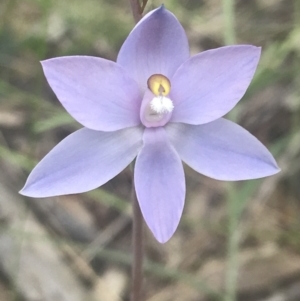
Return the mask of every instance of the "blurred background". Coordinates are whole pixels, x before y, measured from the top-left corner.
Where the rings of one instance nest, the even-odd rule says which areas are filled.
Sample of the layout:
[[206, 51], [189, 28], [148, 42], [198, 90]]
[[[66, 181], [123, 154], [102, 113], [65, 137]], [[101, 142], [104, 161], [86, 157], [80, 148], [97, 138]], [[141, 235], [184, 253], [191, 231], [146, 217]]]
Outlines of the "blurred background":
[[[46, 301], [85, 300], [114, 301], [129, 300], [131, 249], [131, 207], [129, 199], [131, 182], [131, 174], [129, 168], [101, 188], [85, 194], [43, 199], [30, 199], [18, 195], [30, 171], [41, 158], [61, 140], [80, 126], [65, 112], [46, 82], [39, 61], [56, 56], [79, 54], [98, 56], [115, 61], [119, 48], [134, 25], [128, 0], [1, 0], [0, 5], [0, 301]], [[228, 117], [246, 128], [270, 149], [282, 170], [279, 174], [265, 179], [232, 183], [220, 182], [198, 174], [186, 166], [187, 195], [184, 213], [177, 232], [169, 242], [163, 245], [156, 242], [149, 230], [145, 228], [145, 301], [206, 301], [211, 300], [234, 301], [300, 301], [300, 64], [300, 0], [164, 0], [165, 6], [175, 14], [186, 30], [192, 54], [228, 44], [250, 44], [262, 46], [262, 57], [255, 77], [246, 95]], [[162, 2], [153, 0], [147, 4], [146, 11], [156, 8]]]

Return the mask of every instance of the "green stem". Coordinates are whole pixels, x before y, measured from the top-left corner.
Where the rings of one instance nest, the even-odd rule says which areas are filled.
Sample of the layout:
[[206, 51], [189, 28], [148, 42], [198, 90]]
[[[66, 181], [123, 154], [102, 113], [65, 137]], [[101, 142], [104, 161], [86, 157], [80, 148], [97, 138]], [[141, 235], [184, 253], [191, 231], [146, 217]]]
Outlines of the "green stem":
[[240, 206], [239, 201], [236, 197], [233, 192], [233, 188], [232, 185], [229, 189], [228, 198], [228, 238], [227, 261], [227, 265], [225, 287], [226, 292], [225, 297], [225, 301], [236, 301], [236, 292], [238, 272], [238, 263], [239, 239], [238, 224], [241, 210]]
[[223, 6], [224, 26], [224, 43], [227, 45], [231, 45], [236, 43], [235, 26], [235, 1], [233, 0], [223, 0]]

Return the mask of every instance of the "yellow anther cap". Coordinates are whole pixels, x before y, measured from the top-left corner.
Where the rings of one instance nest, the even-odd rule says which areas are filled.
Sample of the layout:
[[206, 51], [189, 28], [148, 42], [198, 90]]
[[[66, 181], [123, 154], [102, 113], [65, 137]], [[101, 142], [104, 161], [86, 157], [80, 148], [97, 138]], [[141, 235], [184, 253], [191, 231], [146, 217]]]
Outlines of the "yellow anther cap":
[[168, 78], [163, 75], [159, 74], [155, 74], [150, 77], [149, 78], [147, 82], [148, 87], [152, 92], [154, 95], [159, 96], [165, 96], [169, 94], [170, 93], [171, 85], [171, 84]]

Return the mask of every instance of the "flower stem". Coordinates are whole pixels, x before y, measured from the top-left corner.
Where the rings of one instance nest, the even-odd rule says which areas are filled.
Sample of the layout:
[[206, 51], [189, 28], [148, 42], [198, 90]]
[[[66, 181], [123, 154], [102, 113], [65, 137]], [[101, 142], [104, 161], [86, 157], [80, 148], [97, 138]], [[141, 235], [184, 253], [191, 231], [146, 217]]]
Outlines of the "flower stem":
[[236, 43], [235, 24], [235, 0], [223, 0], [223, 7], [224, 27], [224, 41], [226, 45], [231, 45]]
[[142, 2], [141, 9], [141, 13], [142, 15], [147, 4], [148, 0], [144, 0]]
[[140, 19], [141, 19], [145, 8], [148, 1], [149, 0], [143, 0], [141, 5], [139, 0], [129, 0], [133, 16], [136, 23], [138, 23]]
[[[132, 270], [131, 301], [141, 301], [142, 290], [143, 276], [143, 219], [139, 204], [137, 198], [135, 190], [134, 181], [132, 176], [132, 202], [133, 209], [132, 244], [133, 253]], [[135, 22], [138, 23], [142, 16], [148, 0], [143, 0], [141, 5], [139, 0], [129, 0]], [[131, 166], [132, 175], [134, 171], [134, 162]]]
[[240, 234], [238, 230], [239, 219], [241, 211], [240, 204], [239, 206], [239, 201], [234, 193], [234, 187], [230, 184], [228, 194], [228, 239], [227, 262], [226, 280], [225, 287], [225, 296], [224, 301], [236, 301], [236, 292], [238, 273], [238, 258], [239, 244]]
[[132, 188], [132, 194], [133, 216], [133, 224], [132, 241], [133, 253], [132, 276], [131, 300], [132, 301], [140, 301], [142, 288], [143, 276], [143, 220], [139, 204], [137, 200], [135, 190], [134, 183], [133, 181]]

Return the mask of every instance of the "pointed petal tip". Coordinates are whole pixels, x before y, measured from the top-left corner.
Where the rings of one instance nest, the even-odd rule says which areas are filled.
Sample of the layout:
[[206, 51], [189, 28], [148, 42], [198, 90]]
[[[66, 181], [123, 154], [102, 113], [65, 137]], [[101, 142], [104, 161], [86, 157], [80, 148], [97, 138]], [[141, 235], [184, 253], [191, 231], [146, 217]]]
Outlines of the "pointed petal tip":
[[281, 172], [281, 168], [277, 165], [276, 161], [274, 160], [275, 161], [273, 165], [274, 169], [273, 173], [269, 175], [274, 175], [280, 172]]
[[258, 58], [260, 58], [262, 50], [262, 47], [260, 46], [252, 46], [256, 49], [255, 50], [257, 53]]
[[[262, 48], [261, 46], [249, 45], [240, 45], [242, 46], [246, 47], [244, 48], [248, 48], [249, 55], [252, 55], [256, 62], [257, 65], [261, 56]], [[238, 44], [237, 46], [239, 46]], [[246, 49], [245, 50], [247, 51]]]
[[45, 59], [40, 61], [40, 65], [41, 64], [43, 68], [49, 63], [49, 61], [55, 60], [57, 58], [48, 58], [50, 59]]
[[165, 235], [162, 233], [153, 233], [153, 235], [157, 241], [161, 244], [165, 244], [166, 243], [171, 239], [174, 234], [175, 230], [173, 233], [166, 235]]
[[20, 189], [18, 193], [24, 196], [29, 196], [27, 191], [26, 192], [28, 185], [27, 181], [28, 182], [27, 180], [26, 182], [22, 188]]
[[40, 63], [43, 71], [45, 74], [45, 65], [46, 65], [48, 60], [41, 60]]
[[36, 191], [31, 191], [30, 186], [26, 183], [24, 187], [18, 192], [19, 194], [27, 197], [36, 198], [40, 198], [51, 197], [51, 194], [50, 196], [37, 193]]
[[[268, 170], [266, 170], [260, 174], [256, 175], [255, 177], [251, 177], [247, 178], [247, 177], [239, 179], [236, 180], [238, 181], [243, 180], [262, 179], [268, 177], [273, 176], [279, 173], [282, 170], [275, 164], [270, 164]], [[226, 178], [225, 181], [227, 181]], [[231, 181], [230, 179], [229, 181]]]
[[24, 192], [24, 186], [22, 189], [18, 191], [18, 193], [24, 196], [26, 196], [26, 194]]
[[18, 193], [23, 196], [28, 197], [36, 198], [39, 197], [44, 197], [42, 196], [38, 196], [31, 192], [30, 193], [30, 189], [27, 189], [27, 185], [25, 185]]
[[164, 3], [162, 4], [161, 5], [158, 9], [159, 10], [163, 10], [161, 11], [166, 10]]
[[269, 160], [268, 160], [269, 162], [266, 161], [267, 164], [268, 162], [270, 169], [269, 167], [269, 172], [267, 173], [266, 171], [266, 174], [261, 176], [261, 178], [271, 176], [276, 174], [280, 172], [281, 170], [271, 152], [267, 150], [267, 148], [265, 149], [268, 151], [269, 155]]
[[155, 239], [161, 244], [163, 244], [167, 243], [170, 239], [172, 237], [164, 238], [158, 237], [154, 235]]

